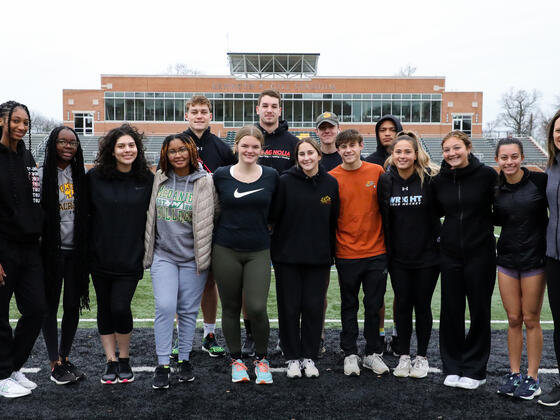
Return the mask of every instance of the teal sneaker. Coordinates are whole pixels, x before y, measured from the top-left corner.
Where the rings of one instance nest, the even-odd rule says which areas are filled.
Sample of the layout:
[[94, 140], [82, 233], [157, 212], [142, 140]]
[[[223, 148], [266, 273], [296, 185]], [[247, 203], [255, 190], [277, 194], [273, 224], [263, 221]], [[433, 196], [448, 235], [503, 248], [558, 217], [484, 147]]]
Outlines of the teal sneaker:
[[232, 382], [234, 383], [245, 382], [249, 382], [250, 380], [249, 376], [247, 372], [247, 367], [240, 358], [236, 360], [232, 360], [231, 364], [232, 370]]
[[202, 350], [208, 353], [210, 357], [217, 357], [224, 356], [225, 352], [225, 349], [219, 345], [214, 334], [210, 333], [205, 337], [203, 338], [202, 343]]
[[177, 362], [179, 355], [179, 340], [177, 337], [173, 346], [170, 357], [172, 360], [176, 360]]
[[258, 360], [257, 359], [254, 363], [255, 366], [256, 384], [272, 384], [273, 382], [272, 375], [270, 369], [269, 363], [265, 358]]

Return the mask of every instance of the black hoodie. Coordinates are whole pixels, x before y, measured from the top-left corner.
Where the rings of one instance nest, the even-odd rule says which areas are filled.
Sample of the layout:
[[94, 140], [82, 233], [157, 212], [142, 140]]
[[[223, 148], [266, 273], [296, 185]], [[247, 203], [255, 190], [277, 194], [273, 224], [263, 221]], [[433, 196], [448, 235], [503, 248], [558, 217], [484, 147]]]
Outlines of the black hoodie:
[[390, 263], [400, 265], [407, 268], [423, 268], [438, 265], [439, 261], [438, 243], [441, 226], [440, 220], [432, 202], [431, 185], [432, 178], [425, 174], [423, 184], [415, 171], [408, 179], [401, 178], [396, 167], [391, 166], [389, 170], [380, 176], [378, 186], [378, 198], [383, 221], [384, 236], [386, 243]]
[[333, 176], [329, 175], [323, 167], [319, 164], [319, 171], [314, 177], [308, 177], [299, 167], [293, 167], [287, 170], [280, 178], [275, 198], [271, 207], [270, 219], [274, 226], [271, 247], [271, 258], [274, 262], [291, 264], [332, 265], [336, 240], [336, 229], [339, 210], [339, 197], [338, 182]]
[[435, 202], [438, 207], [438, 214], [445, 217], [441, 233], [440, 252], [452, 257], [461, 258], [467, 256], [470, 251], [496, 245], [493, 230], [492, 205], [497, 176], [496, 171], [480, 162], [474, 155], [469, 154], [469, 163], [465, 168], [452, 169], [444, 160], [441, 165], [441, 171], [433, 180], [433, 189]]
[[294, 165], [295, 161], [294, 153], [298, 138], [288, 132], [288, 125], [286, 121], [280, 121], [277, 129], [271, 133], [269, 133], [257, 123], [256, 127], [260, 129], [264, 136], [264, 151], [259, 160], [260, 164], [274, 168], [281, 174]]
[[37, 243], [42, 232], [44, 215], [40, 202], [40, 183], [36, 164], [30, 151], [26, 149], [23, 141], [18, 141], [15, 153], [0, 143], [0, 240], [21, 243]]
[[382, 117], [375, 125], [377, 147], [375, 152], [366, 157], [365, 161], [377, 164], [383, 167], [384, 164], [389, 155], [390, 154], [386, 151], [386, 147], [381, 144], [379, 133], [379, 128], [383, 122], [388, 120], [393, 122], [396, 128], [396, 133], [402, 131], [402, 126], [400, 120], [393, 115], [387, 114]]
[[237, 159], [228, 145], [218, 137], [211, 133], [209, 126], [202, 134], [201, 138], [198, 138], [190, 128], [183, 132], [194, 140], [197, 147], [200, 159], [204, 168], [207, 172], [212, 173], [219, 167], [223, 166], [232, 165], [237, 163]]

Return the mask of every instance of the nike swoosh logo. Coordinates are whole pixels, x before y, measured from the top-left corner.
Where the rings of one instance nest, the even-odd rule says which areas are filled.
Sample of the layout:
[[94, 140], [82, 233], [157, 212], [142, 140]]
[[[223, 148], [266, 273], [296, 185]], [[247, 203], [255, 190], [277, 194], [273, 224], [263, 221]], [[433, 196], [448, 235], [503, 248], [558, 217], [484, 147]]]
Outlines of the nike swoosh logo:
[[248, 195], [255, 193], [264, 189], [265, 188], [261, 188], [259, 189], [253, 190], [240, 193], [237, 188], [234, 192], [234, 197], [237, 198], [241, 198]]

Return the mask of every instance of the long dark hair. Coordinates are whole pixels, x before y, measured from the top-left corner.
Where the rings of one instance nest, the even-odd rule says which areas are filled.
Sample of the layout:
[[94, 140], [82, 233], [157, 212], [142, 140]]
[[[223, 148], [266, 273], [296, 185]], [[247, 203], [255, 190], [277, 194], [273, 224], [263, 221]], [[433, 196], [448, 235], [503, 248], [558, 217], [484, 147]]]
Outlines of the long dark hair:
[[[32, 145], [31, 138], [31, 118], [30, 113], [26, 105], [20, 103], [12, 100], [0, 104], [0, 118], [7, 118], [7, 133], [9, 138], [11, 129], [10, 124], [12, 115], [14, 110], [18, 107], [24, 109], [27, 114], [29, 120], [28, 135], [28, 146], [30, 151]], [[0, 128], [0, 138], [2, 137], [3, 131], [2, 125]]]
[[188, 150], [189, 154], [189, 173], [195, 172], [198, 168], [199, 162], [199, 158], [197, 149], [196, 145], [191, 137], [183, 133], [168, 135], [163, 141], [160, 153], [159, 167], [163, 173], [168, 173], [171, 168], [169, 162], [167, 154], [170, 142], [176, 139], [182, 141], [185, 146]]
[[114, 178], [118, 175], [118, 171], [116, 167], [116, 159], [114, 156], [114, 150], [117, 140], [123, 136], [128, 135], [133, 138], [137, 149], [137, 156], [132, 165], [131, 173], [133, 177], [139, 180], [146, 179], [150, 171], [145, 156], [143, 143], [144, 135], [137, 130], [137, 128], [129, 124], [125, 123], [119, 127], [112, 129], [105, 136], [100, 139], [99, 146], [99, 151], [95, 163], [97, 169], [103, 178]]
[[73, 281], [78, 281], [80, 290], [80, 309], [89, 308], [89, 276], [87, 272], [87, 231], [88, 221], [87, 196], [83, 153], [77, 133], [71, 127], [59, 126], [51, 131], [46, 144], [46, 155], [43, 167], [42, 196], [41, 203], [46, 215], [46, 222], [43, 230], [42, 247], [43, 260], [45, 269], [45, 285], [47, 297], [49, 301], [60, 298], [54, 295], [54, 283], [57, 270], [57, 263], [61, 245], [58, 173], [58, 156], [56, 146], [59, 134], [65, 130], [71, 131], [74, 135], [78, 145], [75, 155], [70, 163], [72, 174], [74, 206], [74, 250], [76, 258], [74, 277]]
[[[503, 138], [498, 141], [495, 152], [495, 157], [498, 158], [499, 154], [499, 150], [501, 146], [508, 145], [517, 145], [519, 149], [520, 153], [523, 158], [524, 154], [524, 151], [522, 142], [516, 138]], [[500, 169], [498, 179], [498, 187], [502, 187], [506, 181], [505, 175], [504, 175], [502, 170]], [[499, 188], [496, 193], [499, 194]]]

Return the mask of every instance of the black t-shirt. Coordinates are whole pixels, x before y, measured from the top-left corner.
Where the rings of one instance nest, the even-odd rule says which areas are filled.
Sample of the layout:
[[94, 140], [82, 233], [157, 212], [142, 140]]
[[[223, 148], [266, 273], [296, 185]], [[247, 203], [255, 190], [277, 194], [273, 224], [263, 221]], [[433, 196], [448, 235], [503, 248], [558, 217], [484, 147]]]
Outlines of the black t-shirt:
[[330, 171], [339, 165], [342, 164], [342, 159], [339, 153], [337, 152], [333, 152], [335, 153], [323, 153], [321, 158], [320, 163], [325, 169], [328, 173]]
[[270, 234], [268, 228], [268, 218], [270, 206], [278, 181], [279, 176], [275, 169], [262, 165], [262, 174], [255, 182], [249, 183], [240, 182], [231, 175], [231, 165], [218, 168], [212, 177], [218, 194], [221, 214], [215, 232], [214, 243], [237, 251], [250, 252], [259, 251], [270, 248]]

